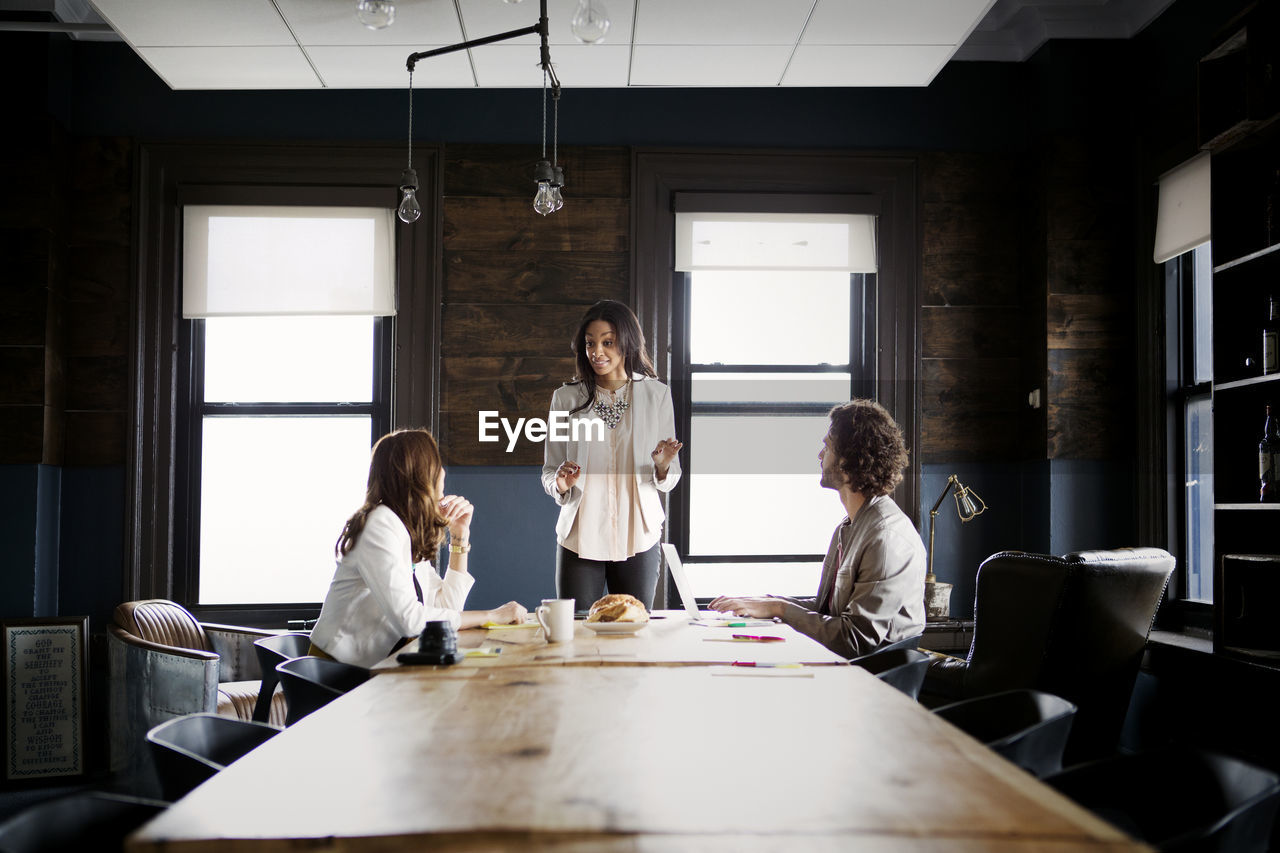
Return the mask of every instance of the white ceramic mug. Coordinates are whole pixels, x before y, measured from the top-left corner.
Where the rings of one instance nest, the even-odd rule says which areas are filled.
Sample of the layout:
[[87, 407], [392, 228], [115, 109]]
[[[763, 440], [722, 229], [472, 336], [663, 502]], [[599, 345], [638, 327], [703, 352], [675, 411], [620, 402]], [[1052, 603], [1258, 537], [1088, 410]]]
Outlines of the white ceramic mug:
[[544, 599], [535, 612], [536, 618], [543, 629], [548, 642], [553, 643], [570, 642], [574, 637], [574, 615], [575, 599]]

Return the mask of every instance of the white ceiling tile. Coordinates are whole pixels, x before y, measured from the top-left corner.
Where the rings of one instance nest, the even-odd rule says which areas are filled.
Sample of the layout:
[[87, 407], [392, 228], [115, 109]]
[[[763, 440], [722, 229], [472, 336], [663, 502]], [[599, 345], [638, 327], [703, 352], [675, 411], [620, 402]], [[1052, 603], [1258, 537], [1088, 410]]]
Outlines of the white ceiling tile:
[[816, 45], [798, 47], [782, 82], [785, 87], [869, 87], [928, 86], [955, 50], [954, 46], [911, 45], [831, 46]]
[[285, 89], [320, 88], [321, 84], [299, 47], [260, 46], [256, 47], [139, 47], [136, 51], [152, 69], [174, 89]]
[[270, 0], [221, 0], [213, 4], [205, 0], [94, 0], [94, 5], [101, 16], [134, 47], [292, 45], [296, 42]]
[[[564, 88], [626, 87], [631, 53], [629, 46], [576, 44], [552, 46], [551, 51], [553, 66]], [[542, 75], [539, 65], [539, 51], [535, 44], [525, 45], [490, 45], [473, 49], [472, 54], [479, 86], [505, 88], [541, 87]]]
[[[414, 50], [400, 46], [318, 46], [306, 48], [307, 53], [327, 88], [408, 88], [407, 55]], [[414, 88], [474, 88], [475, 79], [465, 51], [423, 59], [416, 63], [413, 82]], [[433, 45], [423, 45], [420, 50], [432, 49]]]
[[377, 30], [368, 29], [359, 22], [355, 13], [355, 0], [275, 0], [301, 45], [402, 45], [412, 47], [419, 45], [446, 45], [462, 41], [462, 31], [452, 0], [397, 0], [395, 18], [391, 26]]
[[630, 85], [635, 86], [755, 87], [777, 86], [793, 48], [789, 46], [635, 46], [633, 53]]
[[918, 45], [959, 44], [983, 17], [995, 0], [818, 0], [802, 40], [803, 44], [824, 45], [874, 44], [891, 45]]
[[635, 45], [656, 45], [683, 44], [758, 45], [794, 44], [799, 37], [814, 0], [771, 0], [765, 3], [746, 3], [739, 0], [637, 0]]
[[[518, 3], [509, 3], [498, 0], [460, 0], [463, 22], [468, 40], [489, 36], [524, 28], [539, 22], [539, 5], [537, 0], [524, 0]], [[610, 21], [610, 26], [606, 35], [597, 45], [626, 45], [630, 44], [635, 0], [596, 0], [604, 5]], [[571, 32], [571, 22], [578, 0], [548, 0], [549, 44], [582, 45]], [[537, 35], [530, 35], [503, 44], [539, 43]]]

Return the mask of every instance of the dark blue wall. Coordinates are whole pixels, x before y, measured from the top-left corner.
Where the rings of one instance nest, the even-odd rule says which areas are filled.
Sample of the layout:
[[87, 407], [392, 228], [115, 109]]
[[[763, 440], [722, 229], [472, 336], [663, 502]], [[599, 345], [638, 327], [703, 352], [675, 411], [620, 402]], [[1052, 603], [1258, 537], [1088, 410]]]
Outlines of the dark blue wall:
[[0, 615], [29, 617], [35, 615], [36, 590], [37, 540], [36, 532], [39, 494], [38, 482], [39, 474], [37, 465], [0, 465], [0, 542], [5, 543], [0, 563]]
[[[560, 105], [560, 143], [568, 145], [714, 146], [889, 149], [1024, 150], [1034, 135], [1038, 111], [1025, 109], [1039, 75], [1032, 66], [1002, 63], [951, 63], [927, 89], [565, 89]], [[73, 133], [165, 138], [306, 139], [400, 141], [406, 132], [406, 90], [170, 91], [130, 49], [119, 44], [87, 43], [51, 53], [49, 108]], [[541, 116], [540, 90], [439, 90], [421, 87], [429, 75], [429, 59], [415, 76], [415, 138], [425, 141], [538, 144]]]
[[472, 547], [468, 568], [476, 580], [466, 606], [470, 609], [488, 609], [516, 599], [531, 609], [543, 599], [555, 597], [555, 567], [556, 539], [554, 530], [559, 508], [541, 486], [541, 467], [455, 467], [446, 470], [446, 492], [467, 497], [476, 506], [471, 533]]

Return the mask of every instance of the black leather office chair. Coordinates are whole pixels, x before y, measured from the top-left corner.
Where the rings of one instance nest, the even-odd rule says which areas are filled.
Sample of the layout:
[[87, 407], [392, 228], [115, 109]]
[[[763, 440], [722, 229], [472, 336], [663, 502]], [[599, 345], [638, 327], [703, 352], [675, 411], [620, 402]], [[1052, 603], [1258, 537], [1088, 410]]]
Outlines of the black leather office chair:
[[315, 657], [301, 657], [279, 664], [276, 668], [285, 694], [288, 710], [286, 726], [291, 725], [369, 679], [373, 674], [366, 668]]
[[26, 808], [0, 823], [0, 851], [7, 853], [66, 853], [70, 851], [100, 851], [107, 853], [123, 852], [123, 838], [166, 808], [167, 803], [100, 791], [83, 791], [46, 800]]
[[276, 666], [283, 662], [307, 655], [310, 644], [310, 634], [301, 632], [292, 632], [259, 639], [254, 642], [255, 652], [260, 665], [262, 676], [261, 687], [253, 713], [253, 720], [268, 723], [273, 695], [279, 683], [279, 675], [276, 671]]
[[1021, 689], [973, 698], [937, 708], [934, 713], [986, 745], [997, 753], [1038, 777], [1058, 772], [1062, 766], [1062, 757], [1077, 708], [1073, 704], [1062, 698], [1038, 691]]
[[865, 669], [881, 680], [909, 696], [914, 700], [918, 697], [930, 660], [929, 656], [913, 648], [887, 648], [865, 656], [853, 659], [850, 663]]
[[1280, 800], [1280, 776], [1241, 760], [1206, 750], [1176, 746], [1134, 755], [1120, 755], [1076, 766], [1046, 777], [1044, 782], [1109, 822], [1162, 851], [1209, 853], [1265, 853]]
[[148, 732], [147, 741], [153, 757], [164, 797], [171, 801], [178, 799], [228, 765], [277, 734], [281, 729], [266, 724], [233, 719], [210, 713], [196, 713], [166, 721]]
[[1063, 697], [1078, 707], [1064, 759], [1069, 764], [1109, 755], [1115, 750], [1150, 629], [1174, 563], [1173, 557], [1159, 548], [1075, 552], [1061, 557], [1007, 551], [991, 555], [979, 568], [976, 585], [974, 636], [966, 659], [934, 653], [920, 699], [931, 708], [966, 698], [1020, 688], [1031, 688]]

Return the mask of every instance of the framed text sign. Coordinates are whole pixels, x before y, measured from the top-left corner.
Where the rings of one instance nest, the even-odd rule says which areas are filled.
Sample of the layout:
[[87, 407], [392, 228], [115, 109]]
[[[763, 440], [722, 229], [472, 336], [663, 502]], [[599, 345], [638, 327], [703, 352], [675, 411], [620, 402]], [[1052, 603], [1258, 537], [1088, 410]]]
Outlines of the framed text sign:
[[82, 775], [85, 771], [84, 738], [87, 695], [87, 646], [88, 620], [88, 616], [41, 619], [7, 619], [0, 622], [3, 634], [3, 673], [5, 692], [4, 725], [4, 780], [9, 783], [52, 777]]

